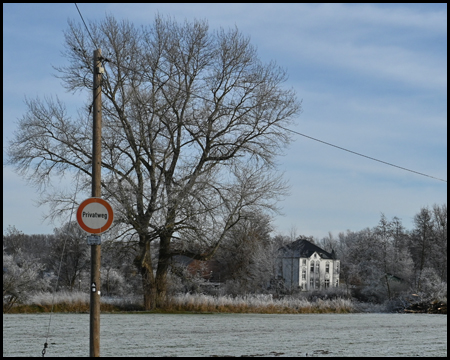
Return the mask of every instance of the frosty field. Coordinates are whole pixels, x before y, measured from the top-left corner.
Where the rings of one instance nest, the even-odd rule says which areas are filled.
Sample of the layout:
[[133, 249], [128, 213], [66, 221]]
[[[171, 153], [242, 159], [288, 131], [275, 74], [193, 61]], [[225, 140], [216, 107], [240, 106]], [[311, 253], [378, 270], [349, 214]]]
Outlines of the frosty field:
[[[201, 357], [218, 356], [307, 356], [350, 356], [447, 356], [447, 315], [413, 314], [275, 314], [271, 315], [251, 314], [101, 314], [100, 356], [197, 356]], [[3, 356], [41, 356], [49, 321], [49, 313], [41, 314], [3, 314]], [[89, 314], [61, 314], [57, 313], [52, 315], [46, 356], [89, 356]]]

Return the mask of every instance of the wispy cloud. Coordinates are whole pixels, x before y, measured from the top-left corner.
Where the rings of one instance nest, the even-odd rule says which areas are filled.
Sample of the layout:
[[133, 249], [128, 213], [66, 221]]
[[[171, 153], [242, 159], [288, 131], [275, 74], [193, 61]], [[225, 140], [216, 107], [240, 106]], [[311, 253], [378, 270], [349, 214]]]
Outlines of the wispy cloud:
[[[211, 29], [237, 27], [246, 35], [250, 36], [263, 61], [274, 60], [288, 71], [289, 78], [285, 86], [294, 87], [305, 108], [292, 129], [363, 154], [442, 178], [447, 177], [447, 6], [443, 4], [300, 4], [192, 3], [129, 4], [111, 3], [101, 4], [87, 3], [79, 5], [87, 22], [101, 20], [107, 14], [126, 19], [138, 26], [150, 23], [158, 12], [178, 20], [207, 19]], [[293, 225], [299, 234], [324, 236], [330, 231], [356, 230], [375, 225], [382, 211], [388, 216], [400, 216], [410, 228], [413, 215], [423, 206], [444, 202], [447, 196], [446, 184], [371, 161], [295, 135], [294, 141], [279, 162], [292, 186], [291, 195], [280, 204], [285, 216], [275, 218], [274, 224], [279, 232], [288, 232]], [[63, 32], [67, 27], [67, 19], [81, 21], [73, 4], [38, 4], [4, 4], [3, 38], [4, 42], [3, 95], [3, 140], [11, 138], [15, 127], [14, 121], [25, 113], [23, 98], [58, 94], [67, 104], [73, 117], [77, 115], [75, 109], [84, 105], [91, 93], [75, 95], [67, 94], [53, 75], [52, 65], [63, 65], [67, 61], [59, 54], [63, 49]], [[53, 225], [41, 225], [40, 220], [46, 209], [37, 209], [32, 205], [39, 195], [6, 166], [4, 170], [4, 225], [15, 224], [29, 232], [51, 232]], [[31, 219], [25, 223], [17, 220], [21, 215]], [[20, 199], [21, 206], [17, 208], [16, 199]]]

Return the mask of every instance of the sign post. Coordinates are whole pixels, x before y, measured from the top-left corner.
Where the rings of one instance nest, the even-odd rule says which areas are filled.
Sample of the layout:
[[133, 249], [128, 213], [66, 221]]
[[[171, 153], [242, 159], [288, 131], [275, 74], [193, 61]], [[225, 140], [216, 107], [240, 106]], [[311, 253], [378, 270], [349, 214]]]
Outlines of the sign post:
[[93, 197], [83, 201], [78, 207], [76, 215], [79, 226], [85, 231], [91, 235], [87, 236], [87, 244], [91, 246], [91, 290], [90, 297], [91, 301], [90, 306], [90, 357], [99, 357], [100, 327], [100, 253], [101, 238], [100, 234], [109, 229], [112, 224], [114, 216], [112, 207], [108, 202], [98, 197]]

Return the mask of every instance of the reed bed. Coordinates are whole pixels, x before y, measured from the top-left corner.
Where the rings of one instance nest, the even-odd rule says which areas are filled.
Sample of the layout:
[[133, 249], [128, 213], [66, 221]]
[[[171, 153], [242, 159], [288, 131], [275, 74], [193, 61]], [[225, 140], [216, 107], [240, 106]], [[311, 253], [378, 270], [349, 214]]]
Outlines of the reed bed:
[[[90, 309], [90, 297], [89, 293], [79, 292], [61, 291], [56, 293], [44, 292], [38, 292], [30, 295], [24, 303], [13, 306], [8, 312], [11, 313], [29, 313], [50, 312], [85, 313], [89, 313]], [[108, 312], [125, 310], [117, 304], [106, 301], [102, 297], [101, 302], [101, 311]], [[135, 306], [132, 310], [137, 310]]]
[[41, 305], [43, 306], [47, 305], [64, 303], [74, 305], [72, 304], [89, 303], [89, 293], [73, 291], [75, 292], [65, 291], [60, 291], [55, 293], [43, 292], [38, 292], [30, 295], [25, 304]]
[[[228, 295], [222, 296], [215, 296], [203, 294], [178, 294], [168, 298], [164, 306], [157, 310], [164, 312], [231, 313], [263, 313], [268, 314], [279, 313], [297, 314], [306, 313], [350, 313], [358, 311], [350, 300], [341, 298], [310, 301], [304, 298], [288, 297], [275, 299], [270, 295], [255, 295], [232, 296]], [[14, 306], [9, 312], [16, 313], [48, 312], [52, 310], [56, 312], [89, 312], [89, 294], [80, 292], [66, 292], [62, 291], [55, 294], [41, 292], [30, 296], [26, 303]], [[121, 298], [113, 298], [101, 297], [101, 311], [106, 312], [131, 311], [138, 311], [143, 310], [142, 301], [137, 297]]]
[[163, 308], [166, 311], [216, 312], [245, 313], [289, 313], [293, 314], [298, 313], [346, 313], [355, 312], [355, 308], [350, 300], [341, 298], [324, 300], [309, 301], [303, 298], [287, 297], [280, 299], [275, 299], [270, 295], [248, 295], [232, 297], [233, 296], [222, 296], [218, 297], [204, 294], [180, 294], [171, 297]]

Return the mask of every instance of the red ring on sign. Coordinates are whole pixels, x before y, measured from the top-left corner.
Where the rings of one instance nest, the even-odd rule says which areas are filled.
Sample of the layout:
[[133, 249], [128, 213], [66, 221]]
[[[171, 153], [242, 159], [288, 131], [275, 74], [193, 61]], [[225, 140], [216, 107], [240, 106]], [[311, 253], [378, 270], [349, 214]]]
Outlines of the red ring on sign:
[[[113, 221], [113, 211], [111, 205], [106, 201], [101, 198], [90, 198], [83, 201], [79, 206], [77, 210], [77, 221], [80, 227], [85, 231], [92, 234], [99, 234], [109, 229]], [[92, 203], [98, 203], [104, 206], [108, 213], [108, 219], [104, 226], [97, 229], [91, 228], [84, 224], [82, 220], [82, 212], [87, 205]]]

